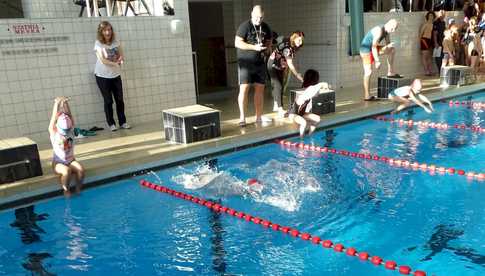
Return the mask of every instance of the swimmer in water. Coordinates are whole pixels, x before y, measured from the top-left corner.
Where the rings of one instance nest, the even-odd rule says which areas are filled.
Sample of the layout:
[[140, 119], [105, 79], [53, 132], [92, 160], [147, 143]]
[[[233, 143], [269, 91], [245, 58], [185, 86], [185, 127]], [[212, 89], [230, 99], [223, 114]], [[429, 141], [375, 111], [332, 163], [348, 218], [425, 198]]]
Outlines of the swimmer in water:
[[261, 194], [264, 188], [264, 187], [260, 182], [259, 180], [252, 178], [251, 178], [246, 181], [246, 182], [248, 189], [249, 190], [247, 190], [250, 194], [253, 193]]
[[253, 197], [259, 195], [263, 190], [263, 186], [260, 181], [254, 178], [250, 178], [245, 181], [239, 179], [224, 171], [220, 171], [207, 165], [205, 165], [200, 167], [191, 173], [181, 175], [174, 177], [174, 181], [183, 185], [185, 188], [195, 190], [203, 189], [208, 193], [214, 196], [249, 195]]

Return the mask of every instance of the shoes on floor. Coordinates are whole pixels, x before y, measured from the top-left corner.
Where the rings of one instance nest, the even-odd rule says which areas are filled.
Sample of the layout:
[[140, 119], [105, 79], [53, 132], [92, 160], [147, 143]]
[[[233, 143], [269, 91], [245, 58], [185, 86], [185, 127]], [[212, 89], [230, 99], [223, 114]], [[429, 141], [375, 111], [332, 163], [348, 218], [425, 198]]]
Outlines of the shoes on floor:
[[124, 129], [129, 129], [132, 127], [127, 123], [125, 123], [121, 125], [121, 128]]
[[109, 128], [110, 130], [114, 132], [114, 131], [118, 130], [118, 127], [115, 125], [110, 125]]
[[256, 123], [269, 123], [273, 121], [272, 118], [267, 117], [265, 116], [261, 116], [261, 118], [258, 118], [256, 121]]
[[374, 96], [370, 96], [372, 97], [366, 99], [365, 97], [364, 100], [365, 101], [375, 101], [378, 99]]

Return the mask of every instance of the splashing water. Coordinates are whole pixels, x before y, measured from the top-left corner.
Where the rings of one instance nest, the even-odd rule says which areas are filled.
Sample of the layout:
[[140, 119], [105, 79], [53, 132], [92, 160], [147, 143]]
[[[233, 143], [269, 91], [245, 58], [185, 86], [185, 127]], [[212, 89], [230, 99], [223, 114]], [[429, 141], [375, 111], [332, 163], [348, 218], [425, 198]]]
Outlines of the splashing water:
[[286, 162], [281, 162], [274, 160], [270, 160], [265, 164], [257, 168], [258, 179], [263, 183], [264, 187], [263, 193], [254, 197], [254, 201], [265, 203], [269, 205], [274, 206], [286, 211], [291, 212], [298, 211], [303, 200], [304, 194], [317, 192], [321, 189], [318, 180], [308, 172], [300, 169]]
[[[259, 190], [252, 185], [248, 185], [246, 180], [242, 180], [231, 174], [231, 171], [220, 171], [205, 164], [200, 165], [193, 171], [186, 171], [178, 175], [172, 176], [172, 181], [184, 186], [184, 188], [194, 190], [203, 189], [206, 196], [225, 197], [237, 195], [247, 198], [252, 198], [254, 201], [267, 204], [289, 212], [297, 211], [300, 207], [305, 193], [313, 193], [320, 190], [320, 185], [318, 181], [315, 177], [293, 165], [273, 160], [271, 160], [256, 169], [256, 179], [262, 184], [262, 190]], [[249, 176], [255, 174], [254, 168], [247, 166], [241, 165], [242, 170], [246, 171]]]
[[154, 178], [156, 178], [158, 182], [157, 184], [158, 184], [162, 185], [163, 183], [160, 177], [153, 171], [149, 171], [148, 173], [154, 176], [156, 177]]

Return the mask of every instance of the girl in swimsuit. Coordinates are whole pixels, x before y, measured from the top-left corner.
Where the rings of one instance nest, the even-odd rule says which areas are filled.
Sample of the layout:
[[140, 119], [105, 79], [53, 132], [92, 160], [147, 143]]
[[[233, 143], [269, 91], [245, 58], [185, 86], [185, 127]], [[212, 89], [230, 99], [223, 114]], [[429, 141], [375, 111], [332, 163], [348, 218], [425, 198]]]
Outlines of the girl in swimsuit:
[[70, 188], [69, 186], [71, 178], [74, 174], [76, 181], [76, 192], [80, 192], [82, 183], [84, 178], [84, 169], [80, 163], [74, 159], [74, 136], [73, 132], [74, 128], [74, 124], [68, 103], [67, 104], [68, 99], [64, 97], [56, 97], [49, 126], [48, 128], [53, 149], [53, 155], [52, 166], [55, 174], [59, 175], [61, 185], [65, 195], [70, 195]]

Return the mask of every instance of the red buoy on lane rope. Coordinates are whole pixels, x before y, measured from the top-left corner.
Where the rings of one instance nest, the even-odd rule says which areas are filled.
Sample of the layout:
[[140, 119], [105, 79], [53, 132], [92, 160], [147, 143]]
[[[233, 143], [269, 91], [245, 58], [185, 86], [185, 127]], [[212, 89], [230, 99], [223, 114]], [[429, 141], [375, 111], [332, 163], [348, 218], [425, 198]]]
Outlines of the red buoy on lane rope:
[[399, 266], [399, 273], [406, 275], [409, 275], [411, 271], [411, 268], [408, 266]]
[[326, 248], [331, 248], [333, 244], [332, 241], [328, 240], [324, 240], [322, 243], [322, 246]]
[[417, 121], [398, 119], [395, 120], [391, 118], [390, 119], [383, 117], [385, 118], [380, 118], [374, 117], [375, 120], [381, 121], [385, 122], [396, 123], [395, 125], [401, 127], [412, 127], [415, 125], [422, 127], [427, 127], [439, 130], [446, 130], [450, 127], [456, 128], [457, 129], [468, 130], [474, 132], [482, 133], [483, 131], [480, 130], [480, 126], [468, 126], [464, 124], [459, 124], [449, 125], [445, 123], [433, 122], [421, 121]]
[[338, 252], [342, 252], [344, 250], [344, 246], [343, 245], [339, 243], [340, 244], [336, 244], [334, 247], [334, 250]]
[[285, 234], [289, 232], [291, 229], [290, 227], [285, 227], [287, 226], [283, 227], [280, 228], [281, 232], [285, 233]]
[[382, 258], [381, 258], [378, 256], [374, 256], [371, 258], [371, 262], [375, 265], [380, 265], [382, 262]]
[[[465, 175], [470, 180], [485, 180], [485, 175], [483, 174], [470, 172], [466, 174], [464, 170], [457, 170], [453, 168], [439, 167], [432, 164], [430, 165], [424, 163], [412, 162], [405, 160], [395, 159], [375, 154], [351, 152], [352, 151], [333, 149], [331, 148], [306, 145], [302, 143], [298, 143], [300, 149], [301, 148], [313, 151], [326, 152], [333, 154], [337, 154], [341, 156], [345, 156], [350, 157], [384, 162], [391, 166], [402, 167], [400, 168], [416, 170], [420, 169], [421, 171], [429, 173], [431, 175], [435, 175], [437, 171], [440, 175], [447, 175], [444, 173], [454, 174], [455, 172], [460, 175]], [[260, 183], [255, 179], [248, 179], [248, 185], [251, 185], [253, 183]]]
[[355, 256], [357, 252], [355, 248], [351, 247], [346, 250], [346, 254], [350, 256]]
[[[314, 244], [322, 244], [323, 247], [328, 248], [333, 248], [335, 252], [342, 252], [345, 250], [346, 255], [351, 256], [357, 256], [362, 260], [368, 260], [369, 254], [365, 252], [357, 253], [356, 249], [352, 247], [345, 249], [344, 245], [340, 243], [333, 245], [332, 241], [328, 240], [322, 241], [318, 236], [313, 236], [309, 233], [300, 233], [297, 229], [293, 229], [289, 227], [280, 227], [278, 224], [272, 223], [268, 220], [240, 212], [226, 206], [211, 201], [198, 198], [194, 196], [170, 189], [160, 185], [156, 185], [147, 181], [140, 181], [140, 184], [145, 187], [148, 187], [156, 191], [161, 192], [165, 191], [172, 196], [206, 207], [212, 211], [237, 217], [256, 224], [259, 224], [267, 228], [271, 227], [272, 230], [279, 230], [284, 233], [288, 233], [294, 237], [299, 237], [300, 239], [310, 241]], [[408, 274], [411, 272], [411, 268], [402, 264], [399, 268], [399, 272], [402, 274]], [[387, 261], [384, 266], [388, 269], [396, 269], [397, 265], [395, 261]], [[371, 260], [373, 264], [379, 265], [383, 263], [382, 259], [377, 256], [373, 256]], [[417, 270], [414, 274], [416, 276], [426, 276], [425, 272]]]
[[395, 270], [395, 269], [397, 265], [395, 261], [388, 260], [390, 261], [386, 261], [385, 264], [385, 268], [389, 269], [390, 270]]
[[305, 240], [309, 240], [311, 237], [312, 236], [308, 233], [302, 233], [300, 236], [301, 239]]
[[271, 225], [272, 225], [270, 221], [266, 220], [264, 220], [261, 222], [261, 226], [262, 225], [267, 228]]
[[216, 203], [216, 205], [215, 203], [212, 207], [212, 210], [216, 211], [214, 212], [219, 212], [221, 207], [221, 205]]
[[369, 254], [366, 252], [361, 252], [358, 254], [358, 258], [361, 260], [363, 260], [367, 261], [369, 257]]
[[312, 241], [313, 244], [319, 244], [321, 240], [321, 238], [317, 236], [313, 236], [311, 241]]

